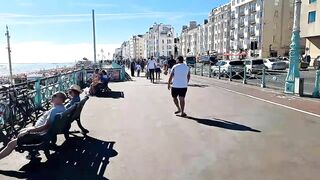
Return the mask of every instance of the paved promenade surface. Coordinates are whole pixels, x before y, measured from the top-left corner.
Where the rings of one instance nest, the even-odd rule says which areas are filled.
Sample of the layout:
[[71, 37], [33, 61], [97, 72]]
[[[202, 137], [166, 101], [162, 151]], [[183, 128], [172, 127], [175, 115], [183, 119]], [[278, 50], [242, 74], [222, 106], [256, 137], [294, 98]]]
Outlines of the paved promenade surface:
[[286, 96], [268, 90], [200, 77], [193, 76], [188, 90], [186, 112], [190, 118], [182, 118], [172, 114], [175, 110], [170, 94], [164, 81], [158, 84], [152, 84], [144, 78], [133, 78], [134, 81], [110, 84], [111, 89], [124, 92], [124, 98], [101, 98], [91, 97], [83, 110], [82, 119], [84, 126], [91, 131], [88, 138], [72, 138], [72, 142], [66, 143], [63, 137], [59, 137], [59, 142], [63, 147], [60, 155], [54, 156], [56, 161], [43, 158], [41, 166], [34, 167], [32, 172], [19, 171], [27, 162], [25, 155], [14, 152], [7, 158], [0, 161], [0, 179], [40, 177], [57, 178], [67, 173], [69, 178], [86, 179], [98, 179], [102, 177], [114, 180], [288, 180], [312, 180], [320, 178], [320, 102], [316, 100], [303, 100], [296, 97]]

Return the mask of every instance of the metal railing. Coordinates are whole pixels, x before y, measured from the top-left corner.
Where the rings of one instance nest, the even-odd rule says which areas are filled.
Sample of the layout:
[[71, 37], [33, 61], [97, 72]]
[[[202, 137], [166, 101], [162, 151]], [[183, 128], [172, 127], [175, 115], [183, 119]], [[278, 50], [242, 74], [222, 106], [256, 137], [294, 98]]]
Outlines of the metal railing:
[[191, 73], [196, 75], [219, 79], [224, 80], [233, 81], [245, 84], [255, 85], [263, 88], [267, 88], [266, 87], [275, 89], [284, 90], [285, 82], [287, 74], [287, 70], [267, 70], [266, 68], [260, 69], [250, 69], [245, 66], [241, 67], [237, 67], [229, 66], [229, 68], [224, 68], [220, 66], [212, 66], [208, 64], [201, 64], [197, 63], [197, 64], [190, 66], [191, 70], [190, 69]]

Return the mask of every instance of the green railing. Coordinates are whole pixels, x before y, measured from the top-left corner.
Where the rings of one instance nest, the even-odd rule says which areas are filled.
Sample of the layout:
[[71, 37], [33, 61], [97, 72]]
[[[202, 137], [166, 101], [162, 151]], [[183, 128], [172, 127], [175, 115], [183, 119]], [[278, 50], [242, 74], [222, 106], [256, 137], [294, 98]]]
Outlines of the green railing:
[[[250, 69], [243, 65], [242, 67], [235, 67], [231, 66], [228, 68], [224, 68], [221, 66], [212, 66], [208, 64], [197, 63], [192, 65], [189, 65], [191, 73], [195, 75], [208, 77], [210, 78], [214, 78], [242, 83], [247, 84], [259, 86], [263, 88], [269, 88], [276, 89], [284, 91], [286, 77], [287, 75], [287, 70], [269, 70], [265, 68], [256, 69], [252, 68]], [[315, 80], [314, 85], [312, 90], [309, 86], [303, 86], [305, 87], [303, 94], [306, 95], [310, 95], [310, 94], [314, 97], [319, 97], [320, 81], [320, 69], [315, 74]], [[313, 82], [309, 83], [309, 84], [313, 85]]]

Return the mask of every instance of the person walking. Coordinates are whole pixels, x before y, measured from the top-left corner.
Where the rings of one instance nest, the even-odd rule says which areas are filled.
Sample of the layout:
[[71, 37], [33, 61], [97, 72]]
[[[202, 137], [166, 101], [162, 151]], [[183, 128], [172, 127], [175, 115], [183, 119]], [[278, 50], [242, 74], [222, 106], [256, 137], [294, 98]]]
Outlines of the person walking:
[[172, 54], [170, 58], [168, 61], [167, 70], [170, 75], [172, 67], [176, 64], [176, 62], [173, 57]]
[[190, 79], [190, 70], [188, 66], [182, 61], [184, 61], [182, 56], [179, 56], [177, 59], [178, 64], [174, 65], [171, 70], [170, 76], [168, 82], [168, 90], [172, 89], [171, 90], [171, 94], [174, 102], [178, 110], [174, 113], [177, 114], [181, 113], [181, 117], [185, 117], [188, 115], [184, 112], [185, 104], [185, 98], [187, 91], [188, 83]]
[[153, 56], [151, 56], [151, 57], [148, 61], [147, 66], [148, 72], [149, 70], [149, 75], [151, 83], [154, 83], [155, 73], [154, 75], [156, 67], [156, 62], [153, 58]]
[[141, 65], [139, 63], [136, 65], [137, 77], [140, 77]]
[[156, 63], [156, 67], [155, 71], [156, 75], [156, 81], [159, 82], [160, 81], [161, 67], [160, 60], [158, 59]]
[[130, 64], [131, 74], [132, 77], [134, 77], [134, 76], [135, 72], [134, 74], [135, 70], [136, 64], [134, 60], [132, 60]]

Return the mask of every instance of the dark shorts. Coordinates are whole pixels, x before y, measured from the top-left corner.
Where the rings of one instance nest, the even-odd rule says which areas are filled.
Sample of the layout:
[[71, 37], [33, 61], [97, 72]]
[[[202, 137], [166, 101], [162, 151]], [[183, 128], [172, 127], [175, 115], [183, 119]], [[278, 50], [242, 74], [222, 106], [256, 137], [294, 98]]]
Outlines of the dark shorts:
[[44, 135], [36, 134], [27, 134], [23, 136], [18, 138], [17, 140], [17, 144], [19, 145], [32, 144], [39, 144], [44, 141]]
[[161, 71], [161, 69], [160, 68], [156, 68], [155, 71], [156, 73], [160, 73]]
[[174, 98], [178, 96], [181, 97], [185, 97], [187, 92], [187, 88], [171, 88], [171, 94], [173, 98], [174, 96]]

